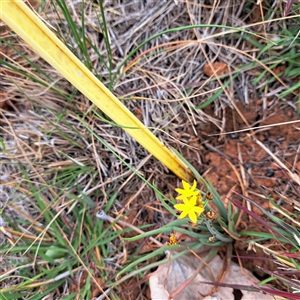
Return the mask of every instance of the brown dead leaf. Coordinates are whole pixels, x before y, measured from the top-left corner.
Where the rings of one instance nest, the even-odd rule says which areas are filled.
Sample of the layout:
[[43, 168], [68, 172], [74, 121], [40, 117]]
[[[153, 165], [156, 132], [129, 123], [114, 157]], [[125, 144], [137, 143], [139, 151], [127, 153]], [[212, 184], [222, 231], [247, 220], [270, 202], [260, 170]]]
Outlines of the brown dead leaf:
[[32, 8], [37, 9], [40, 4], [40, 1], [34, 0], [29, 0], [25, 2], [29, 8]]
[[[88, 274], [85, 270], [80, 278], [80, 282], [71, 286], [70, 288], [70, 292], [72, 293], [84, 287], [85, 284], [88, 276]], [[91, 280], [91, 286], [92, 296], [93, 298], [99, 296], [101, 292], [100, 290], [94, 281], [95, 280]], [[96, 276], [94, 277], [100, 287], [103, 284], [102, 279], [99, 277]]]
[[286, 70], [286, 66], [284, 65], [279, 65], [278, 67], [274, 68], [273, 72], [277, 75], [279, 75], [279, 74], [284, 72]]
[[8, 108], [8, 104], [4, 97], [5, 93], [4, 91], [0, 90], [0, 109], [7, 110]]
[[[201, 260], [192, 255], [184, 255], [167, 264], [167, 263], [160, 266], [149, 278], [149, 282], [152, 300], [160, 299], [161, 300], [166, 300], [171, 298], [175, 300], [189, 299], [190, 300], [206, 300], [210, 299], [231, 300], [235, 299], [234, 294], [234, 290], [230, 287], [221, 287], [217, 289], [212, 285], [206, 282], [215, 282], [222, 272], [222, 267], [223, 261], [221, 257], [217, 255], [207, 266], [202, 268], [201, 272], [196, 272], [197, 267], [201, 264]], [[259, 282], [252, 273], [245, 269], [242, 270], [238, 264], [231, 262], [225, 277], [222, 281], [222, 283], [232, 285], [246, 285], [251, 286], [255, 283]], [[243, 290], [241, 300], [251, 299], [258, 299], [257, 293], [252, 291]], [[269, 295], [259, 294], [259, 299], [270, 300], [274, 299]], [[209, 252], [205, 252], [201, 254], [203, 260], [207, 259], [206, 256]], [[187, 284], [188, 280], [194, 277], [193, 280]], [[168, 252], [169, 256], [173, 254]]]
[[[94, 281], [92, 284], [92, 290], [93, 288], [92, 294], [93, 299], [94, 297], [98, 297], [100, 295], [101, 291], [95, 283]], [[101, 278], [100, 277], [96, 277], [96, 280], [99, 286], [101, 286], [103, 283]]]
[[252, 7], [252, 11], [249, 16], [249, 21], [251, 21], [247, 24], [252, 23], [250, 24], [260, 22], [262, 19], [262, 13], [264, 17], [267, 12], [267, 5], [265, 0], [262, 1], [257, 1], [257, 3], [254, 3]]
[[[205, 74], [206, 75], [210, 77], [216, 77], [215, 74], [217, 75], [218, 76], [228, 73], [229, 73], [229, 67], [226, 63], [220, 62], [215, 62], [210, 65], [208, 63], [204, 65], [203, 71]], [[211, 67], [212, 65], [212, 69]], [[215, 73], [214, 72], [215, 70]]]

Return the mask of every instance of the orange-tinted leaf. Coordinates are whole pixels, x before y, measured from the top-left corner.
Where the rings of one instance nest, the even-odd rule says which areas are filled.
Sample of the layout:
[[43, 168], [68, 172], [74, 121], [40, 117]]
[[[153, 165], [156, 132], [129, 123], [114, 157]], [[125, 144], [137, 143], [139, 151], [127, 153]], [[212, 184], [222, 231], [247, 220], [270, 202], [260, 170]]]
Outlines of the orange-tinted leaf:
[[203, 72], [204, 70], [205, 75], [209, 76], [210, 77], [216, 77], [215, 74], [218, 76], [228, 73], [229, 73], [229, 68], [227, 64], [222, 62], [215, 62], [210, 65], [208, 63], [204, 65]]

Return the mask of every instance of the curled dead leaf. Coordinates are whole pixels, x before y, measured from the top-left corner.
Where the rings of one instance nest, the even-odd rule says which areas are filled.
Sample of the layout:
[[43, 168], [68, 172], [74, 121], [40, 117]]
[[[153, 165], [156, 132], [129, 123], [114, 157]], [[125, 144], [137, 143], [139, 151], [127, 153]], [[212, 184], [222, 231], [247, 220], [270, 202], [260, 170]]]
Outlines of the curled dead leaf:
[[[226, 284], [240, 286], [253, 286], [253, 284], [259, 282], [252, 273], [245, 269], [242, 270], [238, 264], [231, 262], [226, 274], [222, 281], [225, 285], [217, 288], [212, 284], [208, 284], [215, 282], [222, 274], [222, 266], [223, 262], [222, 258], [218, 255], [198, 272], [197, 268], [206, 258], [207, 252], [203, 252], [200, 256], [204, 260], [200, 260], [193, 255], [184, 255], [172, 261], [168, 264], [163, 264], [150, 276], [149, 281], [152, 300], [167, 300], [171, 299], [178, 300], [186, 299], [193, 300], [209, 300], [213, 299], [226, 300], [235, 300], [234, 289], [226, 286]], [[241, 290], [241, 300], [257, 299], [272, 300], [273, 296], [246, 290]], [[173, 255], [169, 251], [168, 256]], [[191, 277], [192, 281], [188, 282]]]
[[205, 74], [206, 75], [210, 77], [216, 77], [216, 75], [219, 76], [224, 74], [229, 73], [229, 67], [226, 63], [220, 62], [213, 62], [215, 63], [208, 64], [208, 63], [204, 65], [203, 71]]

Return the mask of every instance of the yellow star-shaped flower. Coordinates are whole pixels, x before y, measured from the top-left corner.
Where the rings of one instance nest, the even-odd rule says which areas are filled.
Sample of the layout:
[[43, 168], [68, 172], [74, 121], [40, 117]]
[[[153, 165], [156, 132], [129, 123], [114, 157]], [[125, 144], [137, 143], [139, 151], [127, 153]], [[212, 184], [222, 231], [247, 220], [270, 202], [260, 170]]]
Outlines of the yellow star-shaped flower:
[[193, 223], [197, 223], [197, 217], [204, 211], [204, 207], [202, 206], [197, 205], [197, 199], [200, 198], [196, 195], [194, 195], [189, 198], [191, 199], [183, 198], [183, 201], [184, 203], [174, 205], [174, 209], [175, 208], [180, 211], [182, 211], [179, 217], [177, 218], [181, 219], [186, 217], [187, 216], [190, 218]]
[[189, 199], [190, 197], [199, 195], [200, 192], [195, 190], [197, 184], [196, 180], [193, 181], [193, 185], [192, 186], [188, 183], [183, 180], [182, 181], [183, 189], [179, 188], [176, 188], [175, 191], [180, 195], [175, 198], [178, 200], [180, 200]]

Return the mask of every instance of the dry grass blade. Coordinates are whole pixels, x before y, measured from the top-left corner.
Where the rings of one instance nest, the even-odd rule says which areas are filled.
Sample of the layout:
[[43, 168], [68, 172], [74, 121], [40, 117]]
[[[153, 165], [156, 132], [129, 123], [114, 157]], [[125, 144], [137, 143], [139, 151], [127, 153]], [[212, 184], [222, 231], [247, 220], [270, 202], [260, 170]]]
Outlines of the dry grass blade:
[[[121, 127], [146, 149], [165, 165], [182, 179], [188, 181], [192, 179], [191, 171], [167, 148], [151, 133], [147, 127], [142, 123], [103, 85], [49, 29], [23, 2], [13, 2], [8, 6], [3, 4], [1, 8], [2, 15], [2, 19], [15, 31], [42, 57], [89, 99], [116, 123], [116, 125]], [[27, 26], [22, 26], [24, 21]]]
[[300, 178], [298, 174], [291, 172], [289, 168], [282, 163], [265, 145], [255, 138], [249, 134], [246, 135], [250, 138], [269, 154], [273, 159], [281, 168], [287, 172], [291, 179], [295, 182], [300, 186]]

